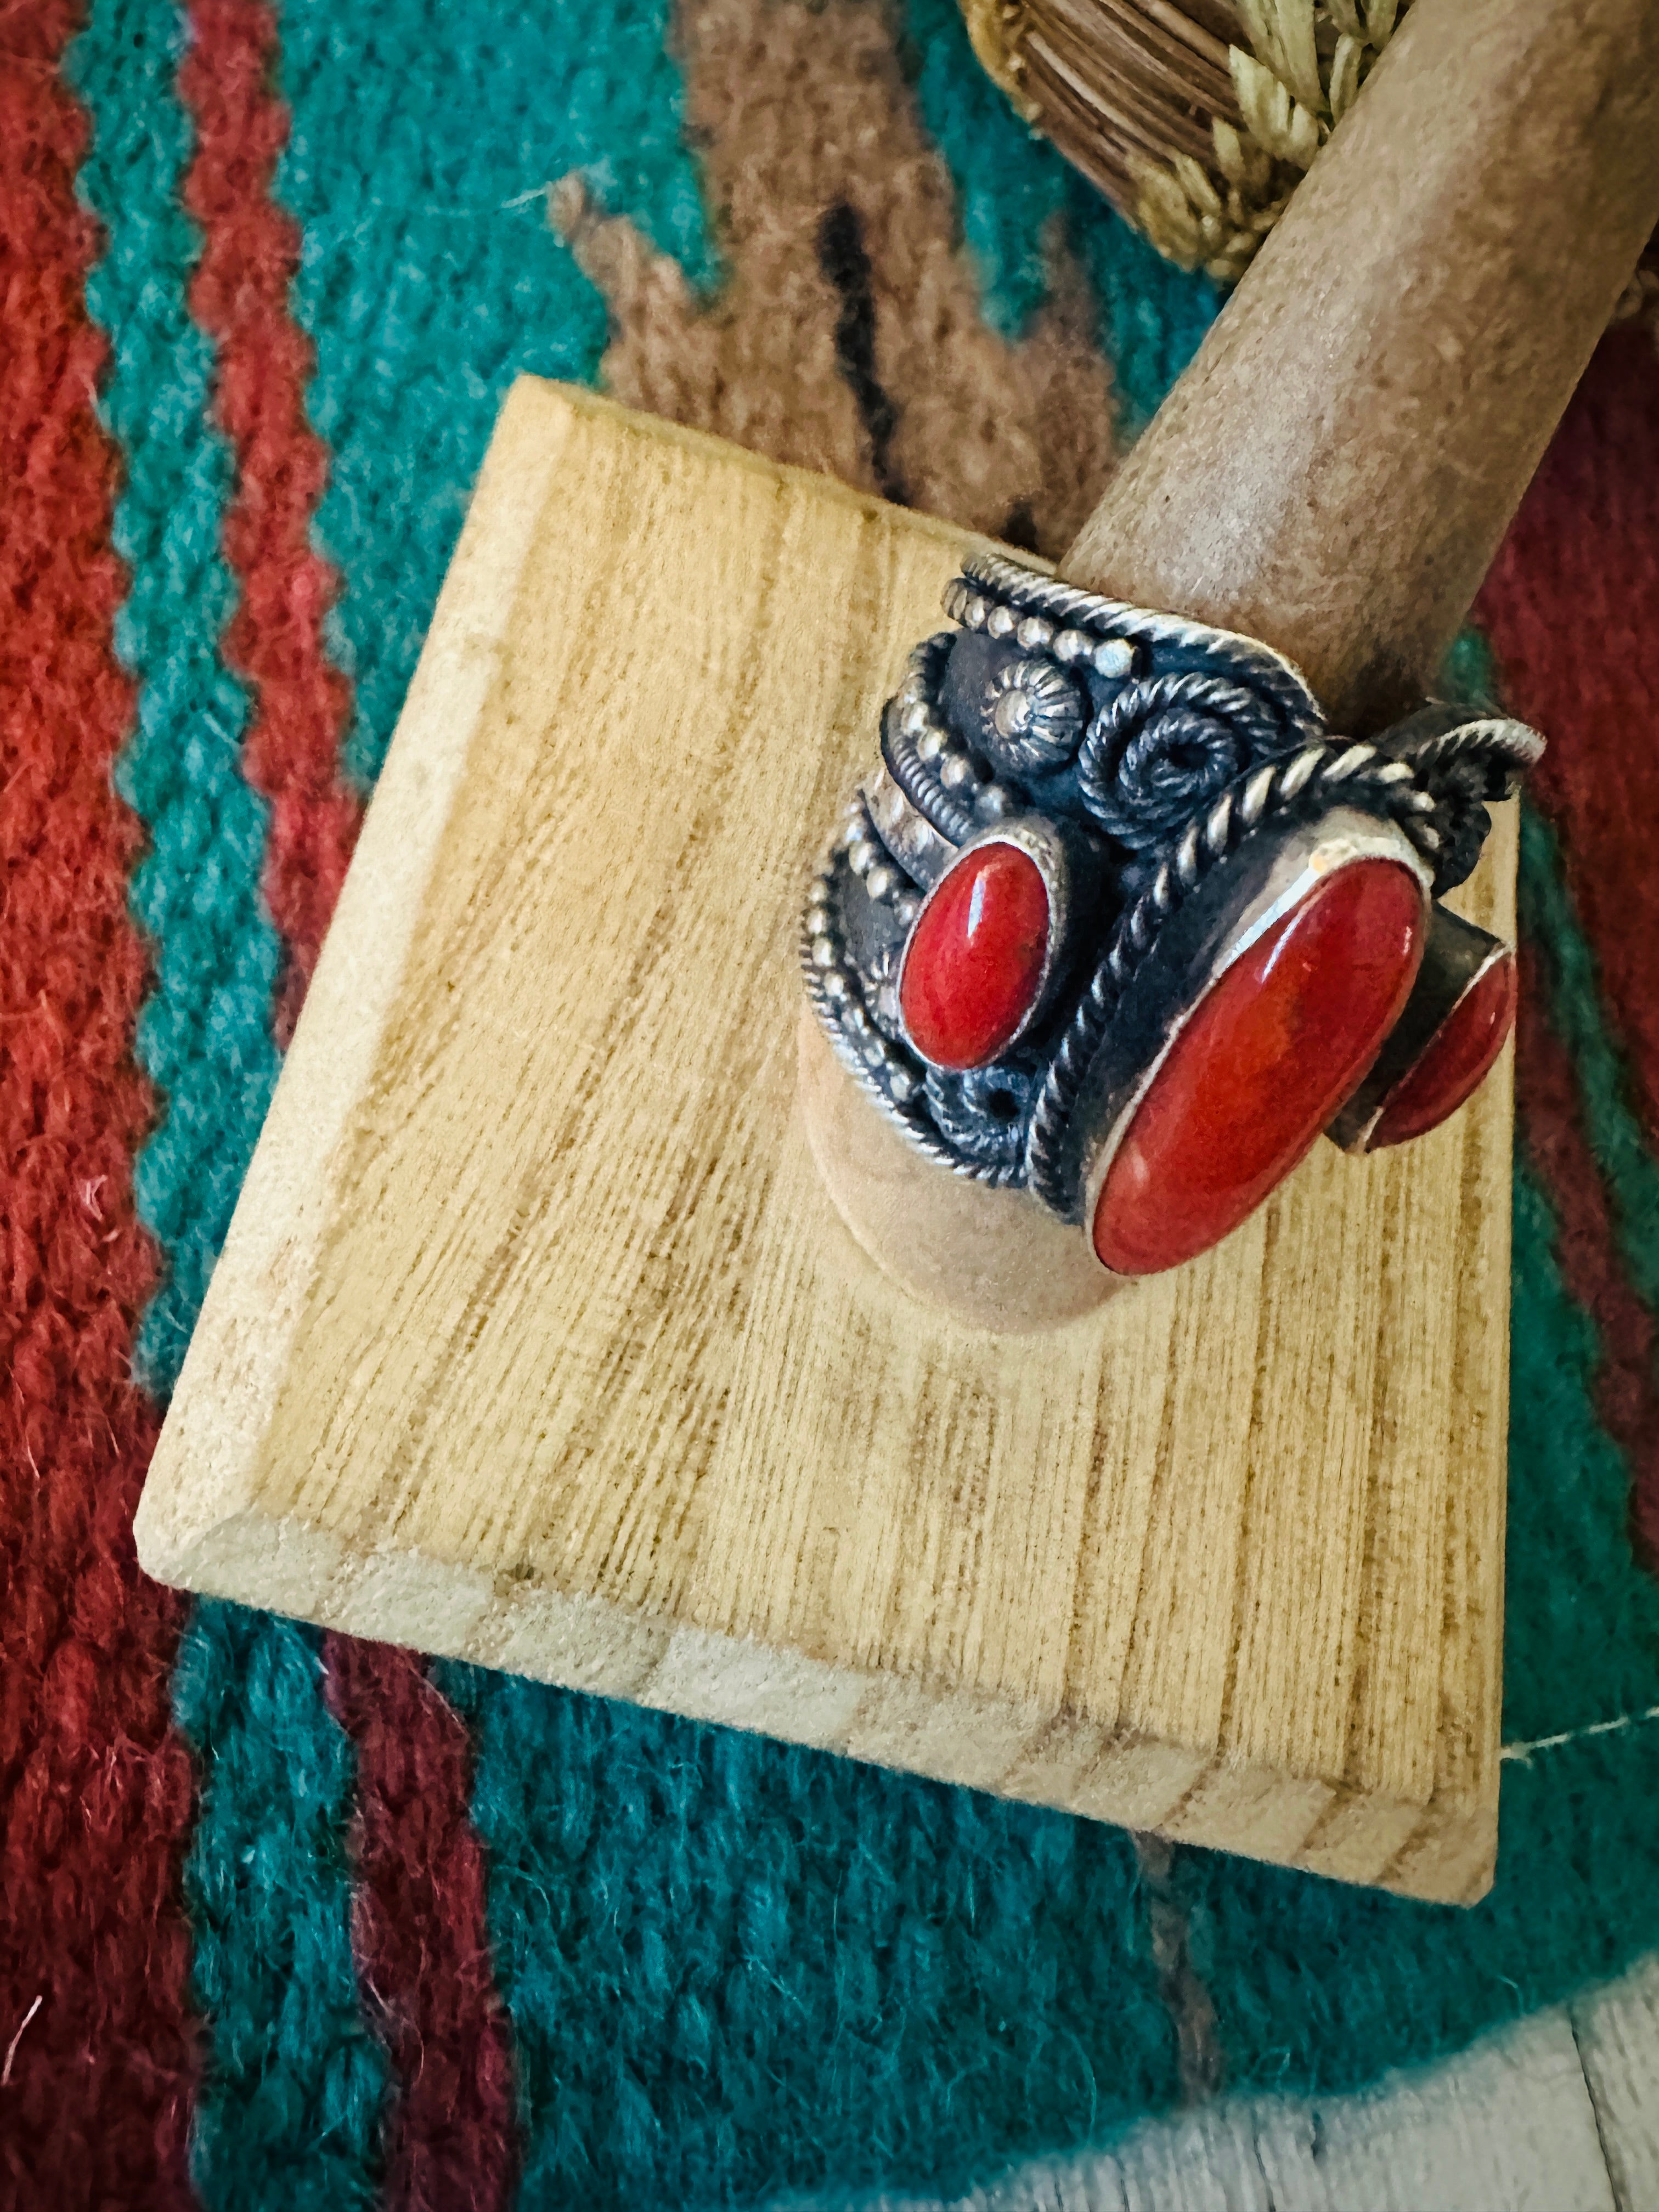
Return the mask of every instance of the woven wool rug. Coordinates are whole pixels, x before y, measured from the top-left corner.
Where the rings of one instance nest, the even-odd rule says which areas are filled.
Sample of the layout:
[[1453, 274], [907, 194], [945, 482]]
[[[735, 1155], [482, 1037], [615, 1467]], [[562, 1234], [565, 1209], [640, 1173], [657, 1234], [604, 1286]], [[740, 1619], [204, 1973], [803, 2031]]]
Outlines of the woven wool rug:
[[574, 380], [1047, 552], [1060, 549], [1202, 334], [1216, 297], [1165, 266], [1022, 127], [976, 70], [950, 0], [388, 1], [371, 9], [313, 0], [15, 0], [0, 18], [0, 2201], [25, 2208], [708, 2207], [959, 2189], [1221, 2089], [1344, 2089], [1549, 2002], [1659, 1944], [1659, 358], [1639, 331], [1605, 340], [1485, 591], [1461, 671], [1552, 736], [1524, 829], [1506, 1740], [1499, 1878], [1475, 1911], [1437, 1910], [1189, 1850], [1142, 1849], [1104, 1827], [174, 1596], [137, 1574], [128, 1528], [144, 1468], [506, 386], [520, 369]]

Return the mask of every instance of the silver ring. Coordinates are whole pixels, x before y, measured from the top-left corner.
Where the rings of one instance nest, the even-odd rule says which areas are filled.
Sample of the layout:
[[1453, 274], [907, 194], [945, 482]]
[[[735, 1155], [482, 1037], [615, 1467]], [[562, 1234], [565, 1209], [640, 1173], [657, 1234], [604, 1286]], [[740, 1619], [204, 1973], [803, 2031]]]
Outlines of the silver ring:
[[[812, 884], [803, 917], [802, 959], [810, 999], [840, 1060], [913, 1143], [951, 1171], [999, 1186], [1028, 1188], [1063, 1218], [1085, 1223], [1123, 1132], [1125, 1105], [1141, 1099], [1215, 976], [1216, 930], [1239, 932], [1265, 855], [1319, 845], [1318, 824], [1340, 810], [1352, 852], [1395, 860], [1431, 901], [1469, 873], [1489, 825], [1486, 805], [1510, 795], [1544, 742], [1523, 724], [1433, 702], [1370, 743], [1330, 732], [1319, 703], [1295, 665], [1261, 641], [1091, 594], [997, 554], [974, 552], [944, 595], [953, 628], [923, 641], [881, 719], [880, 753]], [[1372, 838], [1351, 833], [1356, 819], [1376, 825]], [[1421, 1005], [1399, 1036], [1422, 1029]]]

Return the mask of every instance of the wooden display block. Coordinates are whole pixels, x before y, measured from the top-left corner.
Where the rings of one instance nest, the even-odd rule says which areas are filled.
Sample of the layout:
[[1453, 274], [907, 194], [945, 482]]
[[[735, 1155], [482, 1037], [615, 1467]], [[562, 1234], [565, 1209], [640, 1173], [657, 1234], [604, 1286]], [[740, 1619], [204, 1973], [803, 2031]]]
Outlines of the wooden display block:
[[[137, 1523], [141, 1559], [161, 1579], [431, 1650], [1418, 1896], [1471, 1900], [1491, 1880], [1498, 1791], [1511, 1111], [1507, 1061], [1469, 1108], [1425, 1141], [1363, 1162], [1322, 1144], [1267, 1208], [1217, 1253], [1053, 1334], [996, 1338], [910, 1302], [863, 1258], [822, 1195], [795, 1111], [796, 915], [807, 868], [876, 744], [878, 712], [960, 557], [963, 533], [579, 392], [524, 379], [509, 398], [157, 1451]], [[1503, 821], [1462, 909], [1497, 929], [1510, 925], [1514, 825]]]

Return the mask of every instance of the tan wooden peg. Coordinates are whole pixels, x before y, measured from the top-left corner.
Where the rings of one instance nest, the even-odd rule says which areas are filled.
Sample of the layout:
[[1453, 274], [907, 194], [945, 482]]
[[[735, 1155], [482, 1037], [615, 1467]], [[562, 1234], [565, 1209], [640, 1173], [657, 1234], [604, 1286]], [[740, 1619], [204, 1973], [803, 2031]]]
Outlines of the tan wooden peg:
[[[1337, 732], [1370, 736], [1425, 696], [1565, 403], [1659, 214], [1659, 8], [1648, 0], [1513, 6], [1506, 0], [1419, 0], [1154, 422], [1122, 465], [1058, 572], [1090, 590], [1260, 638], [1299, 665]], [[804, 1107], [815, 1157], [837, 1208], [859, 1242], [897, 1281], [976, 1323], [1021, 1331], [1067, 1316], [1113, 1294], [1119, 1282], [1071, 1252], [1067, 1231], [1024, 1194], [960, 1191], [949, 1173], [905, 1156], [905, 1138], [842, 1077], [839, 1087], [806, 1040]]]

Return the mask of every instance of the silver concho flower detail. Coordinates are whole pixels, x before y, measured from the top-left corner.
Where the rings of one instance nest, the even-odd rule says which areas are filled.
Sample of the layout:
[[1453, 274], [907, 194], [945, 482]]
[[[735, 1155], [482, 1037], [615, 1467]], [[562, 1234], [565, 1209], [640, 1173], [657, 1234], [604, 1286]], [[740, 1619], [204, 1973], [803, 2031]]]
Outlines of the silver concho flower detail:
[[998, 767], [1012, 771], [1040, 772], [1065, 765], [1077, 750], [1085, 716], [1085, 703], [1075, 681], [1049, 660], [1030, 658], [1013, 659], [998, 670], [987, 684], [982, 715], [984, 750]]

